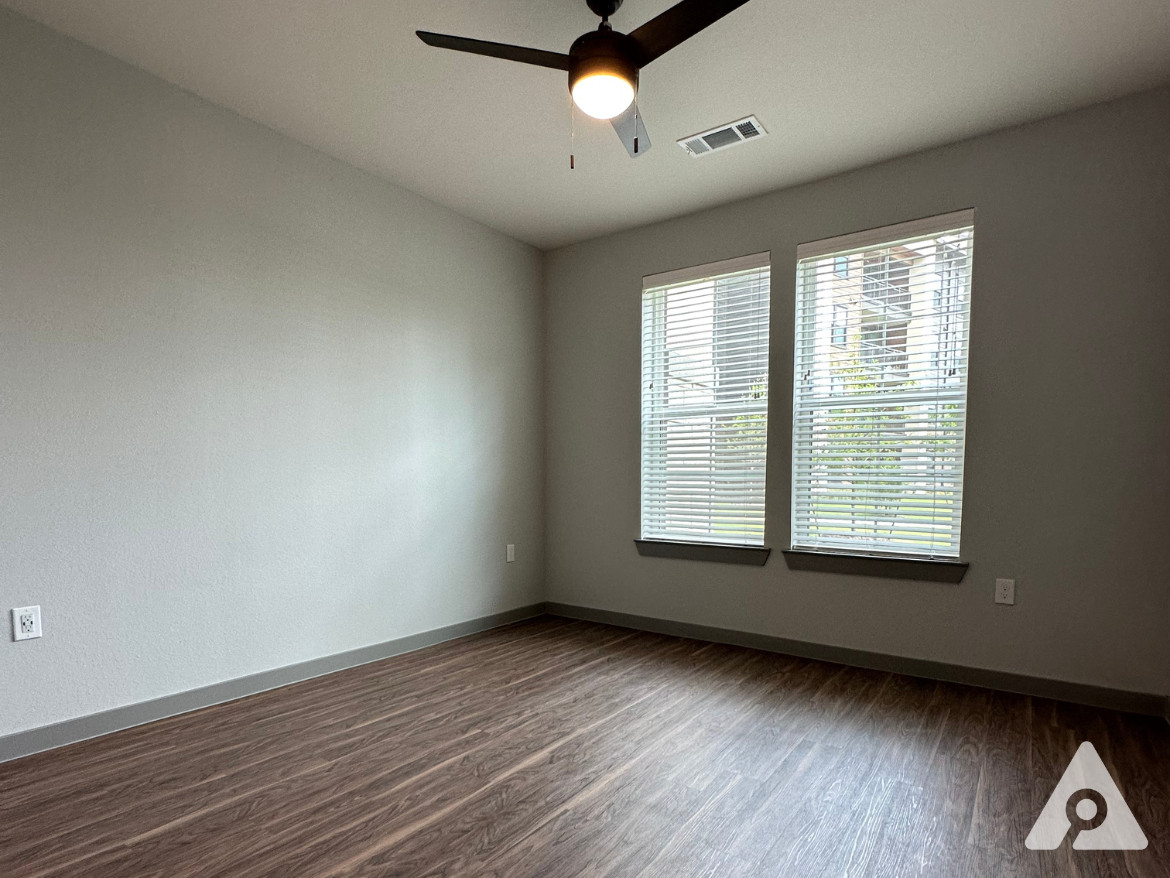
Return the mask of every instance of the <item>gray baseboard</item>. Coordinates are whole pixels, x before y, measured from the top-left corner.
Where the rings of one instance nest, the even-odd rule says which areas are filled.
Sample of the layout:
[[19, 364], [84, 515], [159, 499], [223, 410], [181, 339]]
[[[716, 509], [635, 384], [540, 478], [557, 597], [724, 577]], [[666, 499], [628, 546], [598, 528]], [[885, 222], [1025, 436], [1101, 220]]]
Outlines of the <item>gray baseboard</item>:
[[169, 717], [241, 698], [264, 691], [390, 657], [544, 614], [544, 604], [535, 604], [458, 623], [390, 641], [258, 673], [159, 698], [0, 737], [0, 763]]
[[0, 737], [0, 763], [206, 707], [379, 660], [548, 613], [552, 615], [689, 638], [736, 645], [824, 661], [988, 688], [1161, 717], [1170, 722], [1170, 697], [1128, 691], [792, 640], [773, 636], [552, 602], [522, 607], [382, 643], [263, 672], [38, 728]]
[[545, 605], [548, 614], [664, 634], [745, 647], [852, 666], [980, 687], [1153, 716], [1166, 716], [1170, 721], [1170, 699], [1160, 695], [1130, 691], [933, 661], [800, 641], [779, 637], [559, 603], [551, 601]]

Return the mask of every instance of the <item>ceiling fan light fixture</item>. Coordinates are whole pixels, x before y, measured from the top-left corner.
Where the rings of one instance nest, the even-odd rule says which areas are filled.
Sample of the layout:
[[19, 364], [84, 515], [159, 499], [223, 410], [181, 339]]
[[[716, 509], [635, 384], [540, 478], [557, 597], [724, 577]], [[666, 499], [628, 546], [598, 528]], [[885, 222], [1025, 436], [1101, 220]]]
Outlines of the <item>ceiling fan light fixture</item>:
[[594, 73], [578, 80], [572, 87], [572, 97], [578, 108], [591, 117], [601, 120], [608, 120], [620, 114], [628, 108], [634, 99], [635, 93], [633, 84], [621, 75], [610, 73]]
[[570, 50], [569, 87], [575, 105], [590, 117], [603, 120], [611, 119], [623, 113], [633, 102], [638, 86], [638, 68], [634, 61], [634, 48], [626, 36], [612, 31], [604, 22], [598, 30], [584, 35], [574, 42]]
[[622, 5], [623, 0], [586, 0], [590, 10], [603, 19], [597, 29], [577, 37], [567, 54], [419, 30], [416, 34], [426, 45], [568, 72], [568, 88], [575, 106], [591, 117], [610, 121], [632, 158], [644, 155], [651, 145], [637, 105], [632, 113], [628, 112], [637, 95], [639, 70], [708, 27], [750, 0], [682, 0], [627, 34], [614, 31], [608, 20]]

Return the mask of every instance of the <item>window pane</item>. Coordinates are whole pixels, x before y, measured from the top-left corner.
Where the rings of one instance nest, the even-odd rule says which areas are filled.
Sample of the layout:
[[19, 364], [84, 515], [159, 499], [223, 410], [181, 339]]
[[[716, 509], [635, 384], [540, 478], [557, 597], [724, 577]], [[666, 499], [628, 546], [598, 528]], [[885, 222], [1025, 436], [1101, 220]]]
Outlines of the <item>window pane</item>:
[[647, 538], [761, 545], [764, 537], [764, 481], [766, 465], [767, 422], [769, 276], [766, 253], [750, 268], [718, 272], [718, 266], [705, 266], [696, 277], [665, 285], [647, 287], [643, 293], [642, 494], [642, 537]]
[[[965, 224], [946, 217], [932, 230], [927, 220], [916, 223], [911, 238], [891, 229], [888, 243], [851, 251], [846, 240], [842, 249], [798, 261], [793, 441], [793, 547], [934, 557], [958, 557], [960, 542], [973, 229], [967, 216]], [[837, 268], [851, 255], [860, 259], [860, 278], [842, 277]], [[864, 233], [868, 243], [877, 240], [872, 233]]]

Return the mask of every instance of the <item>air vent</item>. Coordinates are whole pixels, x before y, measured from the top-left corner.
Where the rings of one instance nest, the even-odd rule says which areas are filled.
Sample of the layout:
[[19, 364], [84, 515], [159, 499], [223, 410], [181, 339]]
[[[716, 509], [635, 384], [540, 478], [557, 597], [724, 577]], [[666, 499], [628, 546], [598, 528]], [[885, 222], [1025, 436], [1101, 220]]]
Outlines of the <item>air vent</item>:
[[760, 129], [751, 121], [750, 120], [740, 123], [735, 126], [737, 132], [745, 139], [760, 135]]
[[750, 139], [766, 136], [767, 132], [756, 117], [751, 116], [679, 140], [678, 144], [693, 157], [704, 155], [740, 144]]

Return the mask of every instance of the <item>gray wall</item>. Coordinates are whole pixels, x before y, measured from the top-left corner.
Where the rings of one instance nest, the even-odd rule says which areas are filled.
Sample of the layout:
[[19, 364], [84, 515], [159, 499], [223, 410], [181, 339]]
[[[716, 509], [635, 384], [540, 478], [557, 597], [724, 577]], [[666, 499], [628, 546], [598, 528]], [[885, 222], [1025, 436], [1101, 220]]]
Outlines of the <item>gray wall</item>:
[[[541, 257], [538, 252], [382, 181], [372, 178], [10, 13], [0, 10], [0, 609], [0, 735], [366, 645], [539, 601], [543, 598], [541, 438]], [[46, 637], [27, 643], [10, 642], [8, 608], [40, 603]], [[506, 541], [518, 544], [518, 561], [504, 565]]]
[[[546, 256], [547, 541], [549, 600], [828, 644], [1146, 692], [1167, 692], [1170, 658], [1170, 393], [1170, 91], [1162, 90], [554, 252]], [[778, 553], [761, 569], [638, 557], [632, 543], [639, 529], [639, 316], [641, 276], [759, 251], [772, 251], [772, 339], [767, 541], [774, 549], [788, 546], [795, 250], [798, 243], [973, 206], [977, 209], [963, 555], [972, 567], [960, 586], [789, 572]], [[996, 606], [991, 595], [995, 576], [1018, 578], [1016, 607]]]
[[[0, 637], [0, 736], [451, 624], [544, 599], [1127, 689], [1170, 692], [1168, 563], [1170, 303], [1170, 93], [1165, 90], [548, 254], [542, 319], [540, 254], [418, 197], [361, 173], [3, 10], [0, 17], [0, 609], [40, 603], [47, 635], [27, 644]], [[641, 275], [770, 248], [774, 272], [769, 544], [786, 545], [795, 243], [973, 205], [978, 218], [964, 554], [973, 568], [961, 587], [789, 573], [777, 556], [763, 570], [640, 558], [631, 544], [638, 531], [639, 292]], [[1017, 607], [991, 604], [994, 576], [1019, 578]], [[503, 564], [506, 541], [518, 543], [518, 562]], [[546, 428], [542, 442], [542, 341]]]

